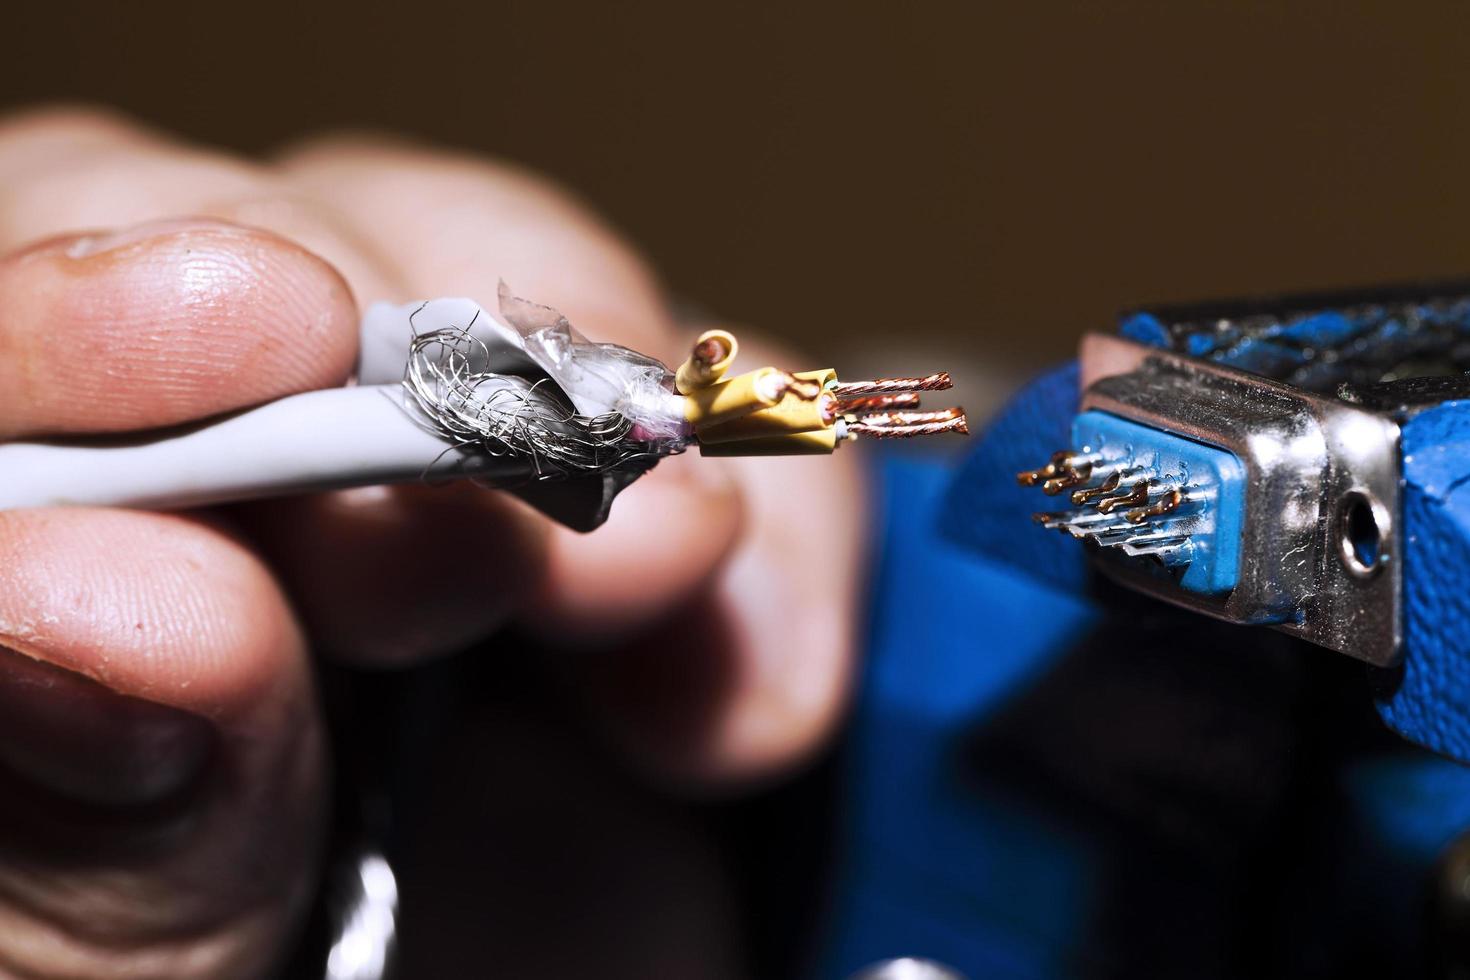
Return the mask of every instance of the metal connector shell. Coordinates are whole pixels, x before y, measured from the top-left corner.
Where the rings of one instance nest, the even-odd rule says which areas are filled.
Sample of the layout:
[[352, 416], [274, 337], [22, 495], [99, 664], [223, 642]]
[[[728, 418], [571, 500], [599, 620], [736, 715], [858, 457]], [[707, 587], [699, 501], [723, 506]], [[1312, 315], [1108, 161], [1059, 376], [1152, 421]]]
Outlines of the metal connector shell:
[[[1247, 485], [1238, 585], [1224, 597], [1191, 593], [1146, 572], [1129, 559], [1100, 554], [1099, 565], [1112, 577], [1165, 600], [1231, 622], [1268, 625], [1376, 665], [1389, 666], [1398, 660], [1402, 639], [1398, 427], [1392, 420], [1337, 399], [1311, 393], [1256, 375], [1112, 336], [1091, 334], [1082, 345], [1082, 411], [1097, 409], [1230, 451], [1246, 465]], [[1371, 548], [1360, 542], [1365, 522], [1372, 535]]]

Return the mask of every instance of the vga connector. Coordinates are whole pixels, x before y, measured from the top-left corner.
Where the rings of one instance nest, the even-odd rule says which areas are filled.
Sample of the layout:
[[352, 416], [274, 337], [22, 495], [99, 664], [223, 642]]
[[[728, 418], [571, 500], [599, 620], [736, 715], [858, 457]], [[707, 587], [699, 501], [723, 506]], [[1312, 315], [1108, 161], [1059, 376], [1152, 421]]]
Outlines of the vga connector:
[[1375, 664], [1390, 665], [1399, 655], [1401, 633], [1399, 544], [1395, 531], [1399, 496], [1398, 425], [1381, 412], [1208, 360], [1126, 339], [1094, 333], [1083, 341], [1081, 410], [1072, 423], [1072, 445], [1018, 478], [1069, 505], [1034, 515], [1040, 524], [1084, 540], [1107, 575], [1182, 606], [1238, 623], [1271, 625]]
[[1023, 483], [1040, 485], [1047, 494], [1067, 499], [1070, 509], [1033, 515], [1038, 522], [1088, 542], [1101, 551], [1144, 560], [1138, 567], [1151, 570], [1163, 581], [1182, 590], [1203, 595], [1223, 595], [1234, 589], [1239, 579], [1241, 527], [1244, 518], [1246, 470], [1239, 458], [1229, 451], [1096, 409], [1079, 414], [1071, 425], [1073, 450], [1060, 453], [1045, 468], [1019, 475]]

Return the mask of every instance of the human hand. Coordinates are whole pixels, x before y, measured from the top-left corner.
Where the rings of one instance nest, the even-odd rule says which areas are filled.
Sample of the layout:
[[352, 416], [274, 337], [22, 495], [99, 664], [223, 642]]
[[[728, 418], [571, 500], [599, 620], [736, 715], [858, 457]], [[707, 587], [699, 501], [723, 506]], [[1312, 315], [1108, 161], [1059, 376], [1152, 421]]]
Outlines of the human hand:
[[[619, 498], [608, 525], [587, 537], [555, 527], [512, 499], [473, 487], [376, 489], [178, 515], [76, 508], [0, 512], [0, 780], [0, 973], [47, 977], [209, 977], [262, 975], [272, 970], [312, 898], [330, 775], [309, 660], [314, 653], [362, 664], [405, 664], [461, 648], [515, 620], [556, 642], [618, 652], [569, 658], [589, 707], [642, 766], [671, 779], [709, 785], [760, 778], [793, 765], [818, 745], [837, 717], [852, 667], [860, 495], [851, 457], [816, 460], [669, 459]], [[500, 277], [522, 294], [561, 309], [585, 334], [678, 361], [693, 331], [677, 328], [645, 263], [574, 200], [539, 178], [503, 165], [398, 144], [348, 139], [313, 141], [264, 164], [190, 147], [96, 112], [52, 111], [0, 121], [0, 383], [0, 438], [131, 431], [187, 421], [347, 380], [355, 355], [359, 303], [450, 295], [492, 297]]]

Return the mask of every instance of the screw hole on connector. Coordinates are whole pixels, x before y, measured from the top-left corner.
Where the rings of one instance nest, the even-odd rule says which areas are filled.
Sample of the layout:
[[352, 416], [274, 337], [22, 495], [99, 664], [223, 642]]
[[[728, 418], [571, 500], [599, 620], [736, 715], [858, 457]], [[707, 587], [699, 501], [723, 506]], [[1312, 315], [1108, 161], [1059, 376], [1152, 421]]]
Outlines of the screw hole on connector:
[[1366, 493], [1354, 490], [1345, 495], [1339, 505], [1337, 521], [1340, 557], [1346, 570], [1355, 577], [1365, 579], [1374, 576], [1382, 566], [1384, 558], [1384, 539], [1387, 521], [1382, 518], [1383, 508], [1375, 499]]

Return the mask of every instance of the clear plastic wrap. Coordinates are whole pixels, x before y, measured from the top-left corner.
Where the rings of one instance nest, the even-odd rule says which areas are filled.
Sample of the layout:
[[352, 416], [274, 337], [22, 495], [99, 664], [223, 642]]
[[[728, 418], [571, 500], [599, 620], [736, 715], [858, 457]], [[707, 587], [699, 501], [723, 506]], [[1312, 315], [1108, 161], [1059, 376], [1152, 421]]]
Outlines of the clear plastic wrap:
[[674, 387], [674, 374], [661, 361], [618, 345], [590, 342], [574, 329], [567, 318], [552, 308], [515, 297], [503, 281], [499, 284], [499, 306], [502, 319], [520, 333], [526, 353], [557, 382], [583, 416], [617, 413], [633, 422], [633, 437], [641, 441], [682, 444], [689, 434]]

